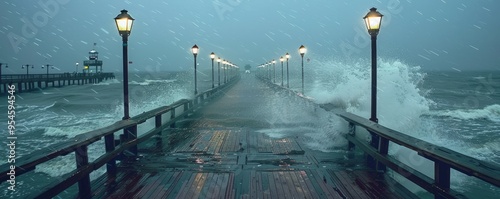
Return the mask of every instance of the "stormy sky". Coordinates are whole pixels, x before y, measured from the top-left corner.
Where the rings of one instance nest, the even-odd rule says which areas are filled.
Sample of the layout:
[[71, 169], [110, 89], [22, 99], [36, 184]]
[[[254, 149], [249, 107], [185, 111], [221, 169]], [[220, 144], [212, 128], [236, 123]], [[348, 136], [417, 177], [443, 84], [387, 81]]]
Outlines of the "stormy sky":
[[132, 71], [154, 70], [159, 71], [188, 70], [192, 68], [193, 58], [190, 49], [195, 43], [200, 47], [199, 62], [202, 67], [210, 65], [209, 53], [214, 52], [219, 56], [241, 66], [248, 64], [255, 66], [277, 58], [288, 52], [296, 62], [300, 57], [296, 49], [301, 45], [308, 47], [307, 58], [314, 60], [331, 59], [348, 60], [369, 59], [370, 53], [369, 37], [362, 19], [371, 7], [376, 7], [384, 15], [382, 28], [378, 38], [378, 57], [389, 59], [398, 59], [411, 65], [419, 66], [427, 70], [498, 70], [500, 66], [500, 24], [495, 13], [500, 7], [500, 2], [496, 0], [391, 0], [271, 0], [211, 0], [127, 1], [69, 0], [9, 0], [0, 3], [0, 63], [9, 63], [9, 68], [2, 70], [3, 74], [24, 73], [20, 65], [33, 64], [38, 68], [33, 73], [42, 73], [41, 64], [52, 64], [61, 72], [73, 72], [77, 61], [81, 66], [95, 42], [104, 64], [104, 71], [121, 72], [122, 57], [121, 38], [118, 34], [113, 18], [119, 14], [121, 9], [127, 9], [130, 15], [136, 19], [129, 40], [129, 60], [134, 62], [130, 66]]

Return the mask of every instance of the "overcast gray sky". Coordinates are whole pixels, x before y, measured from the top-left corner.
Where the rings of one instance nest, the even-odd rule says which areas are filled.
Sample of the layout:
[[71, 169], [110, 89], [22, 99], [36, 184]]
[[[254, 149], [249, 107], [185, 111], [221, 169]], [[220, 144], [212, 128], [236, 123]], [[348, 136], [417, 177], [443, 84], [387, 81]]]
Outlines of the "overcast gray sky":
[[288, 51], [296, 60], [300, 57], [296, 49], [302, 44], [308, 47], [307, 58], [316, 59], [327, 57], [342, 59], [369, 59], [370, 54], [369, 37], [364, 26], [362, 18], [371, 7], [377, 7], [384, 16], [382, 28], [378, 38], [378, 49], [380, 58], [399, 59], [411, 65], [420, 65], [423, 69], [460, 70], [474, 69], [495, 70], [500, 69], [500, 24], [494, 12], [500, 8], [500, 1], [494, 0], [349, 0], [289, 0], [285, 1], [269, 0], [228, 0], [208, 1], [202, 0], [146, 1], [51, 0], [29, 1], [10, 0], [0, 3], [0, 62], [10, 64], [4, 73], [22, 73], [21, 64], [53, 64], [63, 72], [74, 72], [76, 62], [83, 62], [95, 42], [106, 71], [121, 71], [121, 38], [118, 34], [113, 19], [123, 9], [127, 9], [130, 15], [136, 19], [129, 41], [129, 58], [133, 63], [130, 70], [140, 71], [146, 68], [157, 70], [191, 70], [193, 57], [189, 49], [196, 43], [200, 48], [199, 61], [202, 66], [210, 64], [209, 54], [212, 52], [241, 66], [248, 64], [254, 66], [279, 57]]

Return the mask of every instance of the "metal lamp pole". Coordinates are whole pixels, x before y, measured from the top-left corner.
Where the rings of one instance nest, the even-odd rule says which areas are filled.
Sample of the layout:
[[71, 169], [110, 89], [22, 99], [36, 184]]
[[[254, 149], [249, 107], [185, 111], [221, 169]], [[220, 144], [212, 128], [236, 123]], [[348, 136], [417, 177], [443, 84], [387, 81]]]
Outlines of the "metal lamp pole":
[[282, 78], [281, 76], [281, 84], [282, 88], [284, 85], [283, 80], [284, 82], [283, 78], [284, 80], [284, 72], [283, 65], [284, 59], [281, 55], [280, 59], [281, 65]]
[[32, 66], [32, 68], [35, 66], [27, 64], [25, 65], [23, 65], [22, 68], [26, 67], [26, 71], [27, 69], [26, 75], [29, 76], [29, 66]]
[[122, 36], [123, 45], [123, 83], [124, 105], [124, 115], [123, 120], [126, 120], [130, 118], [129, 114], [129, 110], [128, 81], [128, 37], [131, 33], [131, 31], [134, 19], [129, 15], [127, 10], [121, 10], [121, 13], [115, 18], [115, 22], [120, 35]]
[[275, 59], [272, 60], [273, 66], [273, 74], [274, 78], [273, 79], [273, 83], [276, 83], [276, 78], [275, 63], [276, 63]]
[[221, 83], [220, 76], [220, 65], [221, 59], [219, 56], [217, 60], [218, 66], [218, 85], [219, 87]]
[[287, 67], [287, 88], [289, 88], [289, 60], [290, 56], [288, 52], [287, 52], [285, 56], [286, 57], [287, 65], [286, 63]]
[[[371, 115], [370, 120], [378, 124], [377, 111], [377, 49], [376, 44], [377, 36], [379, 32], [382, 19], [383, 15], [378, 12], [375, 8], [371, 8], [370, 10], [364, 18], [366, 26], [371, 37], [371, 100]], [[388, 154], [388, 140], [384, 138], [381, 139], [377, 134], [370, 132], [372, 137], [370, 145], [378, 149], [381, 154]], [[373, 165], [378, 170], [386, 171], [386, 166], [374, 160], [371, 160]]]
[[301, 56], [301, 62], [302, 78], [302, 94], [304, 94], [304, 55], [307, 51], [307, 50], [305, 46], [301, 45], [299, 48], [299, 52]]
[[49, 69], [52, 65], [53, 68], [53, 65], [46, 64], [46, 65], [42, 65], [42, 70], [44, 67], [45, 66], [47, 68], [47, 72], [46, 73], [48, 79], [49, 75]]
[[210, 55], [210, 57], [212, 61], [212, 88], [214, 88], [214, 64], [215, 54], [213, 51]]
[[192, 47], [192, 51], [194, 58], [194, 79], [195, 89], [194, 93], [196, 96], [198, 92], [197, 89], [197, 60], [196, 62], [197, 55], [199, 51], [199, 49], [197, 45], [196, 44]]

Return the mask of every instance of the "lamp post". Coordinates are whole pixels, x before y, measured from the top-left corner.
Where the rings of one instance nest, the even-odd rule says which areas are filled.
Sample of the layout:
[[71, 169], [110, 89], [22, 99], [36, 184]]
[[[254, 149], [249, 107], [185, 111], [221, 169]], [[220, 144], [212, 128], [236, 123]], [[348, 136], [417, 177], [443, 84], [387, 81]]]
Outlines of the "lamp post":
[[226, 66], [227, 62], [224, 58], [224, 60], [222, 60], [222, 75], [224, 75], [224, 84], [226, 84]]
[[284, 59], [281, 55], [280, 59], [281, 65], [282, 78], [281, 76], [281, 85], [283, 88], [284, 84], [283, 81], [284, 76], [284, 72], [283, 65]]
[[290, 56], [288, 52], [287, 52], [285, 56], [286, 57], [287, 65], [287, 88], [289, 88], [289, 60]]
[[274, 77], [273, 82], [275, 85], [276, 81], [276, 77], [275, 64], [276, 63], [275, 59], [272, 60], [273, 66], [273, 75]]
[[301, 56], [301, 62], [302, 78], [302, 94], [304, 94], [304, 55], [307, 51], [307, 50], [305, 46], [301, 45], [299, 48], [299, 52]]
[[52, 70], [54, 68], [53, 65], [45, 64], [47, 65], [42, 65], [42, 70], [45, 66], [47, 70], [46, 76], [47, 74], [47, 79], [49, 76], [49, 68], [52, 67]]
[[[370, 9], [370, 10], [363, 19], [364, 19], [368, 32], [371, 37], [371, 73], [371, 115], [370, 120], [378, 124], [377, 113], [377, 59], [377, 53], [376, 42], [377, 36], [379, 32], [383, 15], [378, 12], [375, 7]], [[388, 150], [388, 140], [386, 139], [381, 140], [379, 136], [374, 133], [370, 132], [372, 137], [370, 145], [378, 149], [381, 154], [387, 154]], [[385, 166], [380, 163], [376, 163], [376, 169], [385, 171]], [[371, 164], [375, 163], [373, 160]]]
[[121, 13], [115, 18], [114, 19], [119, 33], [122, 37], [123, 45], [123, 83], [124, 105], [124, 115], [123, 120], [129, 119], [129, 107], [128, 84], [128, 37], [131, 33], [131, 31], [134, 19], [129, 15], [127, 10], [121, 10]]
[[0, 84], [2, 81], [2, 70], [1, 72], [2, 68], [2, 65], [5, 64], [5, 67], [8, 68], [8, 64], [6, 63], [0, 63]]
[[33, 69], [34, 67], [34, 65], [33, 65], [25, 64], [27, 65], [22, 65], [23, 70], [26, 66], [26, 70], [27, 72], [26, 74], [28, 77], [29, 73], [29, 67], [30, 65]]
[[79, 63], [77, 61], [75, 64], [75, 76], [78, 70]]
[[221, 59], [219, 56], [217, 60], [218, 64], [218, 85], [219, 87], [221, 82], [220, 79], [220, 65]]
[[379, 32], [382, 18], [382, 15], [375, 8], [371, 8], [367, 15], [363, 18], [367, 27], [369, 33], [371, 37], [371, 69], [372, 75], [371, 84], [372, 82], [371, 91], [372, 92], [371, 99], [371, 116], [370, 120], [374, 122], [378, 122], [376, 115], [377, 106], [376, 102], [377, 82], [377, 53], [376, 42], [377, 36]]
[[194, 79], [195, 89], [194, 93], [196, 96], [198, 92], [197, 91], [197, 60], [196, 62], [197, 55], [199, 51], [199, 49], [197, 45], [196, 44], [191, 48], [194, 58]]
[[212, 88], [214, 88], [214, 64], [215, 54], [213, 51], [210, 55], [210, 57], [212, 61]]

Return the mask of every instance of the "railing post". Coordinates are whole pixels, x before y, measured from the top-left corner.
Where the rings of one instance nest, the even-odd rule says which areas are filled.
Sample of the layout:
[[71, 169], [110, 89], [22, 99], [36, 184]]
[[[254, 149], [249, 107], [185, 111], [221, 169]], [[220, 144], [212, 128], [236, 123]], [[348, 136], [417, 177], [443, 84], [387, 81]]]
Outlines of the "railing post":
[[[379, 142], [379, 153], [382, 155], [386, 155], [388, 154], [389, 146], [389, 140], [383, 137], [380, 137]], [[385, 172], [386, 171], [386, 167], [385, 165], [378, 161], [377, 162], [377, 171], [381, 171]]]
[[[349, 132], [347, 132], [351, 135], [355, 136], [355, 131], [356, 127], [354, 123], [349, 122]], [[351, 151], [353, 150], [355, 146], [354, 143], [353, 143], [349, 141], [348, 144], [348, 150]]]
[[[155, 128], [159, 128], [162, 124], [162, 116], [161, 114], [156, 116], [155, 117]], [[158, 133], [161, 134], [161, 132]]]
[[[184, 108], [183, 112], [187, 112], [189, 108], [189, 101], [188, 103], [184, 103]], [[189, 116], [186, 114], [185, 118], [186, 118]]]
[[[371, 138], [370, 145], [378, 151], [380, 137], [376, 133], [369, 131]], [[377, 169], [377, 160], [371, 156], [368, 156], [367, 163], [369, 168], [373, 169]]]
[[[435, 161], [434, 164], [434, 176], [435, 184], [438, 188], [444, 192], [448, 192], [450, 189], [450, 166], [444, 163], [439, 161]], [[436, 199], [441, 199], [445, 197], [443, 197], [437, 193], [434, 194]]]
[[[127, 141], [130, 141], [134, 139], [137, 139], [137, 125], [134, 125], [134, 126], [127, 128], [124, 130], [125, 136]], [[138, 150], [137, 145], [133, 145], [135, 146], [130, 147], [129, 151], [134, 155], [137, 156], [138, 154]]]
[[[156, 144], [157, 148], [162, 148], [162, 131], [159, 131], [157, 135], [158, 135], [156, 139]], [[155, 128], [160, 128], [162, 124], [162, 115], [160, 114], [156, 116], [155, 117]]]
[[[78, 147], [75, 152], [75, 153], [77, 168], [78, 169], [82, 167], [88, 166], [89, 161], [88, 160], [88, 156], [87, 145], [83, 145], [83, 146]], [[79, 194], [80, 198], [91, 198], [90, 176], [87, 174], [78, 182]]]
[[[106, 153], [110, 152], [115, 150], [114, 133], [105, 136], [105, 147]], [[107, 172], [108, 177], [112, 177], [116, 176], [116, 161], [114, 157], [112, 160], [111, 160], [106, 164]]]
[[[172, 108], [170, 112], [172, 113], [171, 114], [170, 120], [174, 120], [176, 116], [176, 112], [174, 107], [173, 110]], [[173, 122], [170, 126], [171, 128], [175, 128], [175, 122]]]

